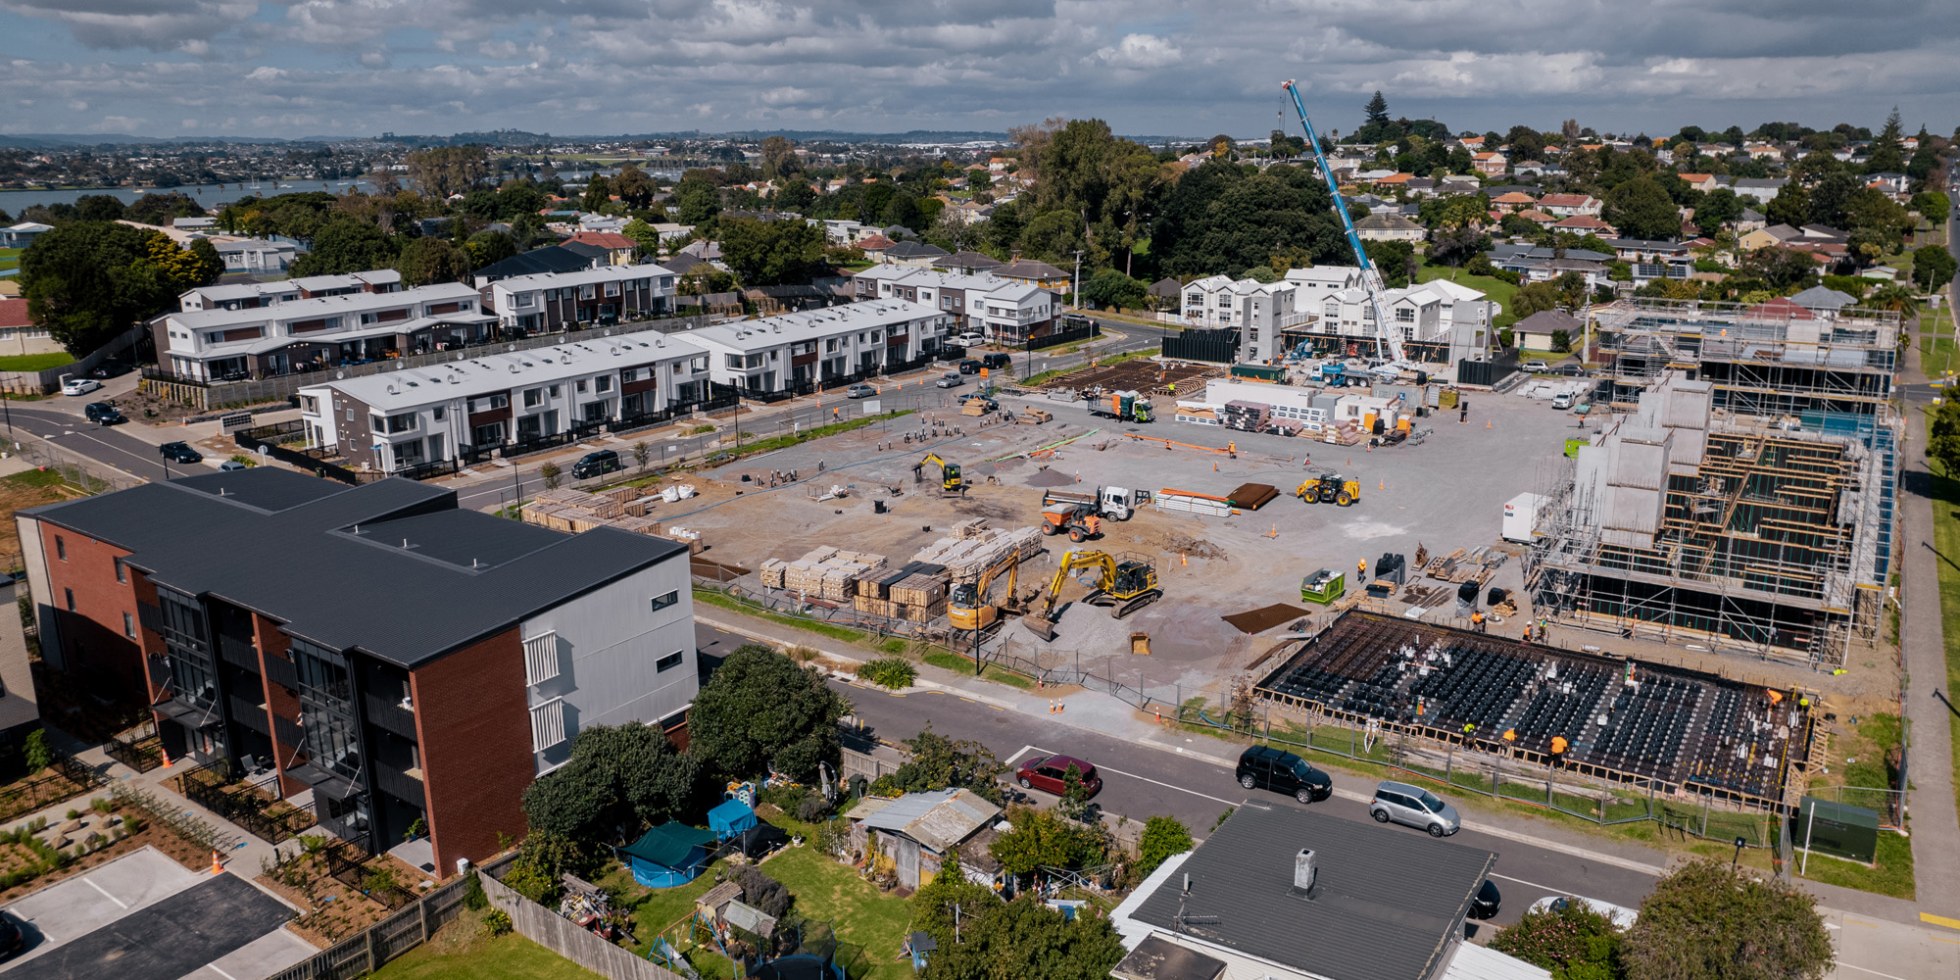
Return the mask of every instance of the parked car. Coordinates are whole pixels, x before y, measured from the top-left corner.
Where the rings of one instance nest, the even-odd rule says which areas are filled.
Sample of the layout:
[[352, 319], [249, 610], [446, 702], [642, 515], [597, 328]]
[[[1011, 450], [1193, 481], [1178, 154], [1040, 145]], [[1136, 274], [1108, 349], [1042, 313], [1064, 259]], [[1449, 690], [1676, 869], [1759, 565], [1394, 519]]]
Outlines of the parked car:
[[1021, 764], [1016, 774], [1016, 781], [1023, 789], [1036, 789], [1060, 796], [1067, 792], [1067, 772], [1071, 767], [1076, 770], [1087, 796], [1094, 797], [1102, 787], [1102, 782], [1094, 765], [1078, 758], [1059, 754], [1055, 755], [1032, 757]]
[[120, 424], [128, 421], [116, 406], [107, 402], [90, 402], [85, 407], [85, 415], [88, 420], [99, 425], [108, 426]]
[[174, 462], [186, 464], [201, 462], [203, 458], [201, 454], [184, 441], [175, 441], [163, 444], [159, 447], [160, 455], [164, 458]]
[[1528, 912], [1559, 912], [1569, 904], [1577, 903], [1606, 918], [1622, 929], [1630, 928], [1637, 920], [1639, 914], [1636, 910], [1594, 899], [1577, 896], [1547, 896], [1536, 901], [1528, 908]]
[[100, 381], [84, 377], [76, 377], [71, 375], [63, 377], [61, 384], [62, 393], [66, 396], [82, 396], [102, 388]]
[[983, 334], [976, 332], [967, 332], [948, 339], [947, 343], [962, 347], [984, 346], [985, 338]]
[[846, 397], [852, 399], [860, 399], [874, 397], [879, 394], [878, 389], [870, 385], [861, 383], [852, 385], [846, 390]]
[[1473, 897], [1472, 902], [1467, 914], [1469, 919], [1486, 920], [1495, 918], [1501, 910], [1501, 893], [1491, 880], [1487, 878]]
[[1551, 407], [1556, 410], [1569, 410], [1573, 405], [1576, 398], [1573, 392], [1563, 391], [1555, 394], [1551, 402]]
[[991, 352], [983, 355], [981, 359], [983, 365], [990, 369], [998, 369], [1008, 367], [1012, 362], [1012, 355], [1002, 352]]
[[1332, 792], [1332, 782], [1328, 774], [1315, 768], [1297, 755], [1267, 746], [1256, 745], [1246, 749], [1239, 758], [1235, 772], [1236, 780], [1245, 789], [1263, 789], [1294, 796], [1300, 803], [1310, 803], [1328, 798]]
[[1550, 370], [1549, 364], [1542, 360], [1533, 360], [1525, 362], [1521, 365], [1521, 369], [1527, 372], [1538, 373], [1546, 372]]
[[1438, 838], [1452, 835], [1461, 829], [1460, 817], [1454, 807], [1426, 789], [1403, 783], [1385, 781], [1379, 784], [1369, 805], [1370, 815], [1379, 823], [1393, 822], [1421, 829]]
[[250, 468], [246, 463], [235, 460], [227, 460], [219, 464], [218, 469], [223, 472], [237, 472], [246, 470]]
[[1559, 365], [1550, 372], [1556, 375], [1577, 378], [1590, 376], [1588, 369], [1581, 363], [1575, 360], [1566, 362]]
[[968, 358], [959, 362], [958, 367], [959, 374], [978, 374], [982, 367], [982, 362], [977, 359]]
[[618, 452], [611, 450], [600, 450], [585, 455], [575, 462], [571, 470], [572, 479], [584, 479], [621, 470], [623, 466]]
[[10, 913], [0, 912], [0, 961], [12, 958], [24, 949], [26, 937], [23, 929]]
[[958, 387], [965, 383], [965, 379], [963, 375], [959, 373], [949, 373], [942, 376], [934, 382], [935, 386], [943, 389]]

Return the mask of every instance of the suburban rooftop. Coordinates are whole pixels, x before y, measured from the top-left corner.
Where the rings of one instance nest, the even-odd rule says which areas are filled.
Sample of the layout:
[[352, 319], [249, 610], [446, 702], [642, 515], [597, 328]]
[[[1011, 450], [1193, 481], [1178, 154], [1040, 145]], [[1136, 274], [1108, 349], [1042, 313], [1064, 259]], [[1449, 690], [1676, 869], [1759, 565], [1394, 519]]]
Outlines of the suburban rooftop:
[[591, 376], [617, 369], [704, 355], [706, 350], [682, 337], [651, 329], [607, 337], [590, 338], [520, 351], [492, 354], [420, 367], [323, 382], [303, 389], [331, 388], [382, 412]]

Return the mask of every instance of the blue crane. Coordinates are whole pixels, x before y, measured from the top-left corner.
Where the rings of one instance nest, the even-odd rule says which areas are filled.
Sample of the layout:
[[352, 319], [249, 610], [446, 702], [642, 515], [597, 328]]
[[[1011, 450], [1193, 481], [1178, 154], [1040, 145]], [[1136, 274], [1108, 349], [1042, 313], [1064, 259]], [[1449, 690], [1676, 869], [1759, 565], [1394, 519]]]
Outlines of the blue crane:
[[1392, 372], [1415, 368], [1407, 362], [1381, 297], [1387, 287], [1378, 270], [1369, 258], [1342, 196], [1332, 170], [1309, 118], [1295, 80], [1288, 79], [1282, 87], [1289, 93], [1305, 133], [1307, 143], [1314, 155], [1318, 169], [1328, 188], [1346, 237], [1357, 263], [1374, 318], [1376, 347], [1380, 356], [1386, 363], [1385, 370]]

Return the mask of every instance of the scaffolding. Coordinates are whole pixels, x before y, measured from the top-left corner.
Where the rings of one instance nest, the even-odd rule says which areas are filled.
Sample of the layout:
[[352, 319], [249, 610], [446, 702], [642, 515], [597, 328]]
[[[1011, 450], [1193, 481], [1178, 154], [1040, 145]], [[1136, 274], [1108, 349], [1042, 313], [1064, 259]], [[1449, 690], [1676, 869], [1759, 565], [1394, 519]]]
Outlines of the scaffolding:
[[1885, 411], [1897, 364], [1901, 322], [1897, 312], [1876, 310], [1810, 311], [1784, 300], [1752, 305], [1636, 298], [1595, 310], [1602, 359], [1608, 363], [1609, 401], [1621, 409], [1631, 408], [1640, 393], [1670, 370], [1713, 384], [1713, 407], [1719, 411], [1770, 416], [1816, 411], [1881, 416]]
[[1833, 668], [1844, 666], [1853, 640], [1876, 638], [1890, 558], [1896, 486], [1895, 428], [1876, 417], [1812, 410], [1792, 419], [1714, 413], [1720, 385], [1670, 371], [1641, 395], [1635, 413], [1614, 418], [1578, 455], [1570, 479], [1551, 489], [1545, 531], [1526, 560], [1527, 583], [1539, 607], [1573, 626], [1697, 643]]

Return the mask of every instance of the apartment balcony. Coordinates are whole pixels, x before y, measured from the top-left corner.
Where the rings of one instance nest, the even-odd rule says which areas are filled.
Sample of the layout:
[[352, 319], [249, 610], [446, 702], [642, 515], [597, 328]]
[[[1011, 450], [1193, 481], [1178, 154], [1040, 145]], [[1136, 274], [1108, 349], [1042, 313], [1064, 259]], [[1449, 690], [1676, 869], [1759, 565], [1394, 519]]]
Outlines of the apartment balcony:
[[364, 698], [364, 712], [368, 721], [387, 732], [412, 740], [418, 738], [415, 715], [412, 707], [405, 707], [400, 700], [392, 700], [368, 693]]
[[377, 765], [373, 772], [376, 789], [421, 808], [426, 804], [426, 789], [420, 768], [411, 768], [404, 771], [398, 771], [386, 765]]
[[223, 713], [215, 701], [203, 702], [182, 696], [176, 696], [154, 704], [152, 709], [161, 717], [192, 729], [213, 727], [223, 722]]
[[228, 708], [233, 720], [248, 729], [270, 736], [272, 732], [267, 717], [266, 707], [250, 698], [232, 695], [228, 699]]
[[260, 663], [257, 650], [247, 641], [220, 633], [217, 644], [219, 657], [224, 662], [255, 674], [260, 673]]

